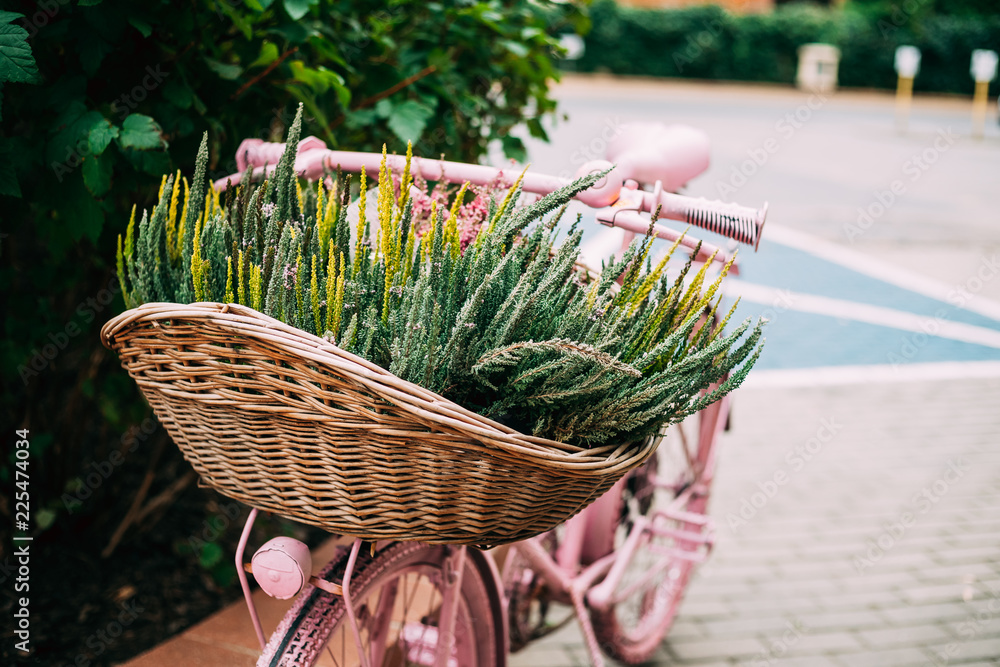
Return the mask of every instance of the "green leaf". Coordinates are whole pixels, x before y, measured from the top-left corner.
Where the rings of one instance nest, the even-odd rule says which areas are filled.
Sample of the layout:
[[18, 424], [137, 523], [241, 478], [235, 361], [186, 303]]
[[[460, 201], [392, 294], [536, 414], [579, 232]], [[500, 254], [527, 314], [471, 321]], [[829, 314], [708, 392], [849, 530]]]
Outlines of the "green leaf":
[[221, 1], [216, 5], [228, 16], [235, 26], [243, 35], [245, 39], [250, 40], [253, 34], [253, 29], [251, 25], [240, 11], [230, 5], [226, 0]]
[[193, 100], [193, 93], [186, 83], [178, 79], [172, 79], [164, 85], [163, 92], [164, 98], [179, 109], [185, 110], [191, 107]]
[[53, 137], [47, 142], [46, 161], [50, 163], [59, 163], [72, 170], [79, 166], [84, 155], [89, 152], [89, 133], [91, 128], [104, 118], [98, 111], [87, 111], [85, 105], [77, 100], [69, 104], [54, 124], [56, 131]]
[[266, 41], [262, 43], [259, 56], [253, 62], [248, 65], [248, 69], [250, 68], [269, 65], [271, 63], [279, 57], [279, 52], [277, 46], [272, 42]]
[[90, 127], [88, 136], [89, 148], [91, 155], [97, 156], [102, 154], [113, 139], [119, 137], [119, 129], [105, 118], [102, 118]]
[[286, 11], [291, 18], [296, 21], [300, 19], [308, 13], [310, 4], [309, 0], [283, 0], [283, 5]]
[[147, 22], [137, 17], [132, 16], [128, 20], [129, 24], [138, 30], [143, 36], [148, 38], [152, 32], [152, 26]]
[[393, 103], [388, 99], [383, 99], [375, 104], [374, 111], [379, 118], [387, 118], [391, 115], [393, 108]]
[[521, 58], [526, 57], [529, 53], [529, 49], [523, 44], [519, 42], [511, 40], [501, 40], [499, 43], [511, 53]]
[[4, 24], [0, 26], [0, 82], [7, 81], [22, 83], [38, 83], [40, 79], [36, 63], [27, 40], [28, 32], [18, 25]]
[[37, 526], [43, 531], [48, 529], [55, 521], [57, 517], [57, 513], [51, 509], [46, 508], [40, 510], [35, 513], [35, 521]]
[[508, 134], [502, 137], [502, 145], [505, 156], [522, 163], [527, 160], [527, 152], [523, 142], [520, 138]]
[[199, 564], [205, 569], [210, 569], [221, 561], [224, 555], [222, 548], [216, 542], [207, 542], [202, 548], [199, 557]]
[[77, 241], [85, 237], [96, 243], [104, 223], [104, 212], [88, 190], [80, 178], [68, 178], [63, 187], [66, 197], [64, 210], [68, 212], [66, 218], [62, 221], [69, 240]]
[[239, 65], [228, 64], [206, 57], [204, 60], [208, 67], [217, 74], [220, 78], [228, 80], [233, 80], [239, 77], [243, 70]]
[[155, 120], [148, 116], [140, 114], [131, 114], [124, 120], [119, 138], [119, 142], [122, 148], [134, 148], [140, 150], [149, 150], [165, 147], [166, 143], [162, 137], [161, 130]]
[[428, 121], [434, 114], [434, 108], [415, 100], [408, 100], [393, 107], [388, 121], [388, 126], [392, 132], [404, 142], [416, 142], [425, 129]]
[[360, 110], [345, 112], [345, 125], [348, 129], [355, 130], [370, 125], [375, 122], [377, 116], [374, 109], [362, 109]]
[[338, 74], [322, 66], [315, 68], [307, 67], [303, 61], [299, 60], [295, 60], [290, 63], [291, 69], [296, 80], [308, 85], [315, 93], [321, 94], [325, 92], [331, 87], [344, 87], [344, 79]]
[[82, 170], [83, 179], [87, 188], [95, 198], [100, 198], [104, 196], [110, 188], [113, 168], [111, 154], [103, 156], [94, 155], [85, 157]]
[[164, 151], [140, 150], [128, 149], [123, 151], [123, 155], [132, 165], [137, 171], [157, 177], [171, 170], [171, 164], [169, 154]]
[[105, 56], [113, 51], [113, 47], [110, 43], [100, 38], [94, 31], [88, 31], [80, 36], [77, 46], [78, 54], [79, 59], [85, 73], [89, 76], [94, 76], [99, 70], [101, 64]]
[[101, 3], [104, 0], [79, 0], [79, 6], [95, 6]]

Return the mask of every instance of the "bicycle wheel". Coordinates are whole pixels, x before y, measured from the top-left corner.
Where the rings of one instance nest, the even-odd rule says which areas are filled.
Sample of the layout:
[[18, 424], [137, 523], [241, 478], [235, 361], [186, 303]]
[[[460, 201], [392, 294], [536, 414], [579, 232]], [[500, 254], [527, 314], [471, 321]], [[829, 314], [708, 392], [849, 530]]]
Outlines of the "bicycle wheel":
[[[394, 543], [372, 557], [359, 554], [351, 584], [361, 643], [371, 667], [394, 665], [434, 665], [447, 552], [447, 547], [413, 543]], [[362, 664], [342, 597], [309, 586], [300, 595], [275, 632], [258, 662], [258, 667], [341, 666]], [[502, 664], [505, 648], [499, 596], [484, 558], [470, 550], [467, 554], [456, 618], [452, 662], [462, 667], [491, 667]], [[326, 566], [320, 576], [326, 580], [341, 582], [349, 551], [345, 549]]]
[[[609, 499], [614, 505], [612, 511], [603, 513], [588, 528], [588, 543], [599, 546], [591, 558], [621, 549], [640, 516], [649, 520], [653, 529], [643, 532], [631, 562], [613, 595], [611, 604], [605, 609], [591, 608], [591, 617], [598, 642], [607, 654], [622, 662], [635, 664], [647, 661], [671, 628], [695, 565], [706, 557], [710, 538], [710, 525], [705, 514], [708, 498], [710, 478], [703, 475], [715, 437], [688, 439], [684, 434], [694, 425], [689, 423], [669, 428], [654, 456], [628, 476], [619, 493]], [[718, 408], [712, 406], [691, 422], [700, 422], [698, 430], [704, 434], [705, 419], [718, 419]]]

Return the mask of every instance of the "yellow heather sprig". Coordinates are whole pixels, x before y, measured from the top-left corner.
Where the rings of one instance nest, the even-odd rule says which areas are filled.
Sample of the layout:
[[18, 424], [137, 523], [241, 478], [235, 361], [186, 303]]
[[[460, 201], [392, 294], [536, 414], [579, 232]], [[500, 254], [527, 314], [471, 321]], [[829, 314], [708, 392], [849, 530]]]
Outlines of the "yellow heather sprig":
[[334, 317], [332, 330], [335, 336], [339, 335], [342, 318], [346, 272], [346, 268], [344, 262], [344, 253], [340, 252], [340, 270], [338, 271], [334, 305]]
[[367, 241], [364, 237], [366, 222], [366, 203], [367, 187], [366, 170], [363, 164], [362, 167], [360, 177], [359, 213], [356, 234], [355, 255], [353, 267], [353, 273], [357, 274], [360, 268], [362, 260], [362, 253], [367, 253]]
[[691, 307], [700, 308], [704, 306], [699, 298], [702, 293], [702, 288], [707, 271], [718, 251], [717, 249], [712, 255], [710, 259], [704, 263], [692, 280], [686, 292], [681, 299], [675, 312], [677, 318], [682, 318], [692, 312], [696, 312]]
[[121, 234], [119, 234], [117, 241], [116, 268], [119, 284], [122, 291], [126, 307], [130, 307], [128, 295], [126, 288], [124, 263], [123, 242]]
[[246, 284], [244, 256], [242, 248], [238, 252], [238, 267], [237, 271], [238, 283], [237, 292], [238, 298], [238, 302], [243, 305], [248, 305], [246, 291]]
[[301, 248], [298, 249], [296, 260], [295, 287], [295, 293], [297, 312], [304, 320], [304, 293], [302, 284], [303, 276], [303, 260]]
[[463, 202], [465, 194], [470, 183], [467, 180], [461, 187], [457, 193], [451, 207], [444, 229], [444, 242], [451, 252], [453, 259], [458, 259], [461, 249], [460, 237], [458, 229], [457, 218], [458, 212]]
[[182, 177], [182, 181], [184, 189], [183, 204], [176, 236], [176, 246], [175, 250], [178, 257], [184, 247], [185, 227], [185, 221], [187, 216], [190, 194], [189, 185], [186, 177]]
[[391, 240], [392, 221], [391, 210], [393, 199], [391, 175], [387, 166], [387, 157], [386, 146], [383, 145], [382, 157], [379, 170], [378, 189], [378, 219], [381, 239], [380, 250], [388, 266], [389, 251]]
[[233, 274], [232, 257], [227, 255], [227, 279], [225, 291], [225, 303], [233, 303], [235, 299], [233, 291]]
[[433, 244], [436, 226], [437, 204], [437, 200], [431, 200], [430, 218], [430, 224], [428, 230], [422, 238], [422, 257], [423, 261], [428, 261], [432, 255], [433, 249]]
[[401, 191], [397, 203], [397, 211], [394, 223], [394, 227], [400, 227], [403, 214], [410, 195], [409, 188], [412, 182], [411, 173], [412, 149], [412, 143], [408, 141], [404, 169], [401, 179]]
[[340, 324], [342, 317], [343, 301], [346, 267], [344, 253], [340, 252], [338, 265], [334, 249], [331, 245], [329, 253], [326, 289], [327, 315], [326, 322], [326, 331], [330, 332], [336, 337], [339, 333]]
[[260, 266], [253, 264], [250, 267], [250, 274], [249, 287], [250, 291], [251, 307], [260, 312], [262, 305], [262, 271]]
[[127, 228], [124, 250], [125, 257], [131, 258], [133, 255], [135, 233], [134, 235], [135, 224], [136, 205], [133, 205], [129, 222]]
[[172, 260], [176, 260], [179, 255], [176, 244], [177, 224], [177, 208], [180, 191], [181, 173], [178, 168], [173, 184], [168, 212], [168, 218], [166, 228], [166, 246], [168, 257]]
[[313, 253], [311, 263], [310, 296], [313, 319], [315, 329], [318, 334], [322, 335], [322, 323], [320, 304], [318, 278], [318, 259], [316, 254]]
[[630, 306], [630, 315], [635, 313], [660, 279], [663, 274], [672, 255], [683, 239], [683, 235], [674, 242], [653, 270], [649, 272], [637, 288], [631, 299]]
[[195, 301], [199, 302], [204, 300], [203, 277], [203, 269], [201, 255], [201, 249], [200, 236], [202, 225], [199, 219], [195, 224], [193, 240], [193, 252], [191, 260], [191, 270]]
[[317, 195], [316, 220], [318, 221], [323, 219], [325, 210], [324, 205], [324, 182], [322, 178], [317, 180]]

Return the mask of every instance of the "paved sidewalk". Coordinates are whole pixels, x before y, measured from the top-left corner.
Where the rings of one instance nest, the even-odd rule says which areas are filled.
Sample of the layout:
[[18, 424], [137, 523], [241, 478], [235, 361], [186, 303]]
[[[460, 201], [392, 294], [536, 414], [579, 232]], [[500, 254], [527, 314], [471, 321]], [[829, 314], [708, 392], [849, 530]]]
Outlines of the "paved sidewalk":
[[[717, 548], [693, 581], [672, 632], [652, 664], [712, 667], [724, 665], [859, 666], [1000, 665], [1000, 377], [988, 378], [745, 388], [734, 396], [733, 428], [723, 441], [711, 509], [717, 523]], [[253, 665], [256, 659], [255, 640], [243, 603], [237, 603], [127, 665], [134, 667], [185, 665]], [[512, 667], [577, 667], [589, 663], [575, 624], [511, 657]], [[273, 628], [286, 606], [259, 595], [265, 629]]]
[[[1000, 378], [743, 389], [734, 398], [733, 429], [723, 442], [711, 509], [717, 523], [717, 548], [692, 584], [671, 635], [653, 660], [656, 665], [806, 665], [810, 666], [1000, 665], [1000, 382]], [[557, 667], [588, 664], [576, 627], [570, 627], [512, 658], [513, 667]]]

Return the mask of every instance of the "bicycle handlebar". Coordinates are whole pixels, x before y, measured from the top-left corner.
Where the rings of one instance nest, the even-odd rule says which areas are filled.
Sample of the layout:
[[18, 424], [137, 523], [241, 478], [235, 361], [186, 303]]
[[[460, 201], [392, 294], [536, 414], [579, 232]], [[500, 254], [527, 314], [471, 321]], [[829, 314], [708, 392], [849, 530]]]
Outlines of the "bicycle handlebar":
[[[590, 188], [576, 195], [576, 199], [595, 209], [612, 209], [598, 213], [598, 219], [605, 224], [625, 227], [634, 232], [637, 224], [635, 216], [617, 217], [627, 211], [651, 213], [659, 209], [659, 217], [681, 221], [757, 247], [767, 212], [766, 203], [760, 210], [734, 204], [664, 192], [659, 188], [651, 192], [642, 191], [618, 168], [606, 161], [593, 161], [582, 166], [576, 176], [612, 169], [609, 173]], [[337, 167], [357, 174], [364, 167], [368, 173], [376, 173], [382, 160], [382, 154], [328, 150], [322, 141], [314, 137], [307, 137], [300, 142], [295, 164], [299, 176], [315, 181]], [[426, 180], [441, 180], [486, 185], [505, 176], [505, 170], [487, 166], [414, 157], [411, 162], [411, 173], [418, 173]], [[258, 139], [248, 139], [241, 142], [237, 155], [237, 166], [241, 172], [252, 167], [255, 178], [273, 172], [286, 144], [264, 142]], [[546, 195], [569, 184], [571, 180], [534, 172], [525, 172], [521, 184], [524, 192]], [[385, 158], [390, 171], [401, 171], [405, 164], [405, 156], [389, 155]], [[230, 182], [238, 182], [242, 174], [238, 173], [214, 182], [215, 189], [224, 190]], [[647, 221], [638, 233], [646, 234], [649, 225]], [[666, 239], [676, 232], [655, 234]]]

